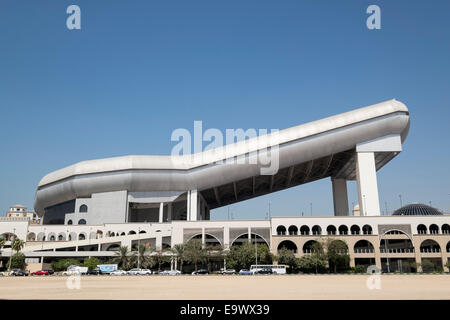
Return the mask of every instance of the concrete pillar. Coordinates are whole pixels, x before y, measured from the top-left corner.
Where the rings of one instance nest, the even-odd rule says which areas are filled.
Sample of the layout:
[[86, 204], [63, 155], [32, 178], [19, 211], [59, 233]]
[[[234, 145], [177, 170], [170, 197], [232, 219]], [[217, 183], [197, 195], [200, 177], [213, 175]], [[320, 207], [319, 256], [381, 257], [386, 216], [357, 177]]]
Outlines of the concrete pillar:
[[172, 220], [172, 205], [173, 205], [171, 201], [169, 204], [168, 202], [168, 221], [171, 222]]
[[334, 209], [334, 216], [348, 216], [349, 214], [348, 200], [347, 187], [347, 181], [344, 179], [339, 179], [331, 178], [332, 184], [333, 197]]
[[353, 254], [350, 253], [350, 257], [349, 264], [350, 267], [355, 267], [355, 259], [353, 255]]
[[157, 236], [156, 238], [156, 242], [155, 247], [156, 245], [156, 250], [161, 250], [162, 248], [162, 236]]
[[225, 248], [229, 248], [231, 244], [230, 245], [229, 231], [229, 227], [227, 226], [225, 226], [223, 231], [224, 247]]
[[357, 177], [358, 193], [361, 216], [380, 216], [380, 212], [378, 191], [377, 182], [374, 152], [356, 152], [356, 173]]
[[248, 230], [248, 241], [251, 242], [251, 228], [249, 225]]
[[164, 203], [162, 202], [160, 203], [159, 212], [159, 223], [163, 223], [163, 217], [164, 207]]
[[188, 217], [188, 221], [197, 221], [198, 203], [198, 194], [197, 190], [190, 190], [188, 193]]
[[202, 242], [202, 246], [205, 246], [206, 238], [205, 233], [205, 229], [206, 228], [202, 227], [202, 236], [201, 240]]

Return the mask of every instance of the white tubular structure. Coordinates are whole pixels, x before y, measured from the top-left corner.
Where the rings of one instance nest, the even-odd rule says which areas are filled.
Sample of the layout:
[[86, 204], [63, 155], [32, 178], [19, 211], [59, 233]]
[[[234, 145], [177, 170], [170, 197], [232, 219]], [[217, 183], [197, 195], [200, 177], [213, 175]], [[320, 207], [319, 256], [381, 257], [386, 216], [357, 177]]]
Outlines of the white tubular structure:
[[[404, 104], [394, 99], [279, 131], [221, 147], [190, 155], [176, 156], [130, 156], [84, 161], [48, 174], [39, 183], [35, 199], [35, 210], [40, 216], [57, 217], [74, 209], [74, 218], [80, 217], [76, 209], [82, 200], [91, 203], [87, 222], [112, 222], [143, 221], [141, 210], [156, 210], [163, 201], [164, 207], [160, 208], [164, 221], [168, 221], [170, 204], [170, 219], [204, 220], [209, 218], [209, 210], [243, 200], [328, 177], [333, 179], [335, 215], [349, 215], [345, 181], [357, 179], [361, 206], [363, 215], [379, 215], [378, 194], [376, 180], [376, 172], [399, 153], [409, 130], [409, 112]], [[265, 169], [276, 162], [277, 170], [266, 176]], [[264, 154], [269, 156], [270, 164], [261, 162], [258, 157]], [[185, 201], [184, 209], [180, 209], [175, 203], [181, 200]], [[114, 207], [108, 207], [108, 201], [116, 202]], [[237, 164], [234, 159], [245, 160]], [[156, 219], [161, 220], [157, 212]]]

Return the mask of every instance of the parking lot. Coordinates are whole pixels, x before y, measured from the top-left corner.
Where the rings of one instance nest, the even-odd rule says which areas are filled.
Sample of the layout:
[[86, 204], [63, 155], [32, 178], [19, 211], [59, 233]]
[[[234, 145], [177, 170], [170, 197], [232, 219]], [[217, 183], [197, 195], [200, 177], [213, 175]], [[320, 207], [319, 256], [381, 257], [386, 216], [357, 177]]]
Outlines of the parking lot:
[[380, 275], [380, 289], [369, 289], [367, 285], [368, 275], [252, 275], [248, 276], [228, 275], [191, 275], [165, 276], [159, 275], [137, 276], [85, 276], [77, 277], [55, 276], [13, 277], [0, 277], [0, 299], [167, 299], [171, 300], [186, 299], [203, 300], [214, 299], [283, 299], [437, 299], [450, 299], [450, 275]]

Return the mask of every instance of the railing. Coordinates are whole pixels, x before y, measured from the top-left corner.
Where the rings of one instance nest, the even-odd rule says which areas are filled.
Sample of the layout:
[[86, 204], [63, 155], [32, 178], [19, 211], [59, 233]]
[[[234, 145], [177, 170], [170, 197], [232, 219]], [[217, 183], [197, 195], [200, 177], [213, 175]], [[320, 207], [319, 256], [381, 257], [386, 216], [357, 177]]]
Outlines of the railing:
[[396, 248], [390, 249], [380, 248], [380, 252], [383, 253], [415, 253], [414, 248]]
[[357, 248], [359, 249], [355, 249], [354, 252], [357, 253], [373, 253], [374, 251], [374, 249], [364, 248]]
[[421, 248], [420, 251], [422, 253], [440, 253], [441, 251], [440, 249], [432, 248]]

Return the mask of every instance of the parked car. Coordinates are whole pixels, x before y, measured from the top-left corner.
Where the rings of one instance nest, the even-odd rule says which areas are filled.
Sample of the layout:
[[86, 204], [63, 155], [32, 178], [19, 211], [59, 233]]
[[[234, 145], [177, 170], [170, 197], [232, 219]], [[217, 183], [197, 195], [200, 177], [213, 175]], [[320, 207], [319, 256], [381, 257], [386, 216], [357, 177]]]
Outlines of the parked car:
[[99, 268], [95, 268], [89, 271], [88, 272], [89, 275], [101, 275], [102, 273], [100, 269]]
[[54, 274], [54, 270], [50, 269], [45, 269], [47, 270], [42, 270], [48, 272], [49, 275], [53, 275]]
[[246, 269], [242, 269], [239, 271], [239, 275], [252, 275], [252, 272], [250, 270]]
[[219, 272], [217, 273], [224, 274], [236, 274], [236, 273], [235, 269], [227, 269], [221, 268]]
[[272, 269], [268, 268], [261, 268], [263, 269], [259, 269], [254, 272], [254, 274], [273, 274], [273, 273]]
[[31, 273], [31, 276], [38, 276], [45, 275], [43, 276], [49, 275], [49, 272], [45, 270], [41, 270]]
[[148, 269], [133, 268], [127, 272], [127, 274], [132, 275], [151, 275], [152, 273], [152, 271]]
[[18, 269], [14, 269], [10, 274], [12, 276], [27, 276], [30, 275], [26, 272], [22, 270]]
[[109, 274], [113, 276], [118, 276], [127, 275], [127, 272], [123, 270], [116, 270], [114, 271], [113, 271]]
[[162, 271], [158, 274], [165, 275], [180, 275], [181, 273], [181, 271], [177, 270], [166, 270]]
[[206, 269], [199, 269], [201, 270], [194, 271], [193, 270], [192, 275], [198, 275], [209, 274], [209, 271]]

